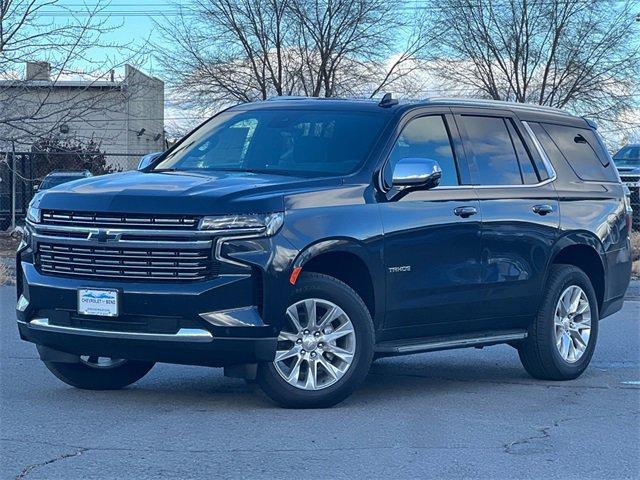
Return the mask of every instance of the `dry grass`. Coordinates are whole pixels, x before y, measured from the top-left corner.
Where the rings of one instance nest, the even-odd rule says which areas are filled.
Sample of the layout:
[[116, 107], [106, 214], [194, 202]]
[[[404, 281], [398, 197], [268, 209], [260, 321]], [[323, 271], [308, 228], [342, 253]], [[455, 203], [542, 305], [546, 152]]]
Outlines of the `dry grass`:
[[15, 279], [13, 274], [9, 268], [4, 263], [0, 263], [0, 285], [12, 285], [15, 283]]

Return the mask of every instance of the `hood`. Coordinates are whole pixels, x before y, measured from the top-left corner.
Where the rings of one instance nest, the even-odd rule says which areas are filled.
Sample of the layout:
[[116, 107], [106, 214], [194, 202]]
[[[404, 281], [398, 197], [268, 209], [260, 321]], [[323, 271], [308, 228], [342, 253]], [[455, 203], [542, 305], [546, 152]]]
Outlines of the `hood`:
[[186, 214], [193, 215], [206, 215], [236, 213], [265, 213], [284, 210], [284, 195], [289, 192], [314, 190], [342, 184], [339, 178], [315, 179], [243, 172], [210, 172], [204, 173], [174, 172], [147, 173], [136, 171], [98, 176], [69, 182], [40, 193], [34, 199], [34, 206], [45, 209], [106, 212]]

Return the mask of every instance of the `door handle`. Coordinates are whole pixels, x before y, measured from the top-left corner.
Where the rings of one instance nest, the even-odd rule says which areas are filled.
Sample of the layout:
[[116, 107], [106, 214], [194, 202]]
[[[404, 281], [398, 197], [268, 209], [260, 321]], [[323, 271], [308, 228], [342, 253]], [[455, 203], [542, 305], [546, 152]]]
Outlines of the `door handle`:
[[542, 204], [540, 205], [536, 205], [532, 207], [533, 212], [539, 215], [543, 216], [553, 212], [553, 210], [554, 210], [552, 206], [547, 204]]
[[463, 207], [458, 207], [454, 209], [454, 214], [458, 216], [463, 218], [467, 218], [473, 215], [477, 214], [477, 210], [475, 207], [469, 206], [461, 206]]

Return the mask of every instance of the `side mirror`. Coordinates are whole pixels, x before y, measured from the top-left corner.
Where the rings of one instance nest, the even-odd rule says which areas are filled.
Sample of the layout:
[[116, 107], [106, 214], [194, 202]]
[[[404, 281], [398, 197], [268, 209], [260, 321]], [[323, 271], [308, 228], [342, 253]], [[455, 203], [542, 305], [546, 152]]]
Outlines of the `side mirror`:
[[142, 157], [141, 158], [138, 164], [137, 170], [143, 170], [146, 168], [156, 160], [163, 152], [155, 152], [146, 155]]
[[428, 189], [436, 187], [439, 183], [442, 175], [442, 171], [438, 162], [434, 159], [415, 157], [403, 158], [398, 161], [394, 169], [392, 182], [394, 187], [421, 189]]
[[33, 186], [33, 190], [37, 192], [39, 190], [40, 186], [40, 184], [34, 184]]

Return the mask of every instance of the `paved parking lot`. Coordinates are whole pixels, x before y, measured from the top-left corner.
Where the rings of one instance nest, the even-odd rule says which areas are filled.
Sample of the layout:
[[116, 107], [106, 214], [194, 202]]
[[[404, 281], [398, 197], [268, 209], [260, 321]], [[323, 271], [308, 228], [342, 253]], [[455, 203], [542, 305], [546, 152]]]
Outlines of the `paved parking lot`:
[[535, 381], [525, 374], [512, 347], [502, 346], [435, 353], [376, 361], [364, 386], [346, 402], [330, 410], [292, 411], [275, 408], [263, 395], [240, 380], [224, 378], [220, 370], [158, 364], [146, 378], [124, 391], [92, 392], [71, 389], [54, 378], [39, 361], [34, 345], [19, 341], [14, 321], [14, 293], [11, 287], [0, 287], [1, 383], [1, 479], [62, 479], [231, 478], [524, 478], [640, 478], [640, 297], [626, 303], [622, 311], [602, 323], [598, 348], [591, 366], [579, 380], [563, 383]]

